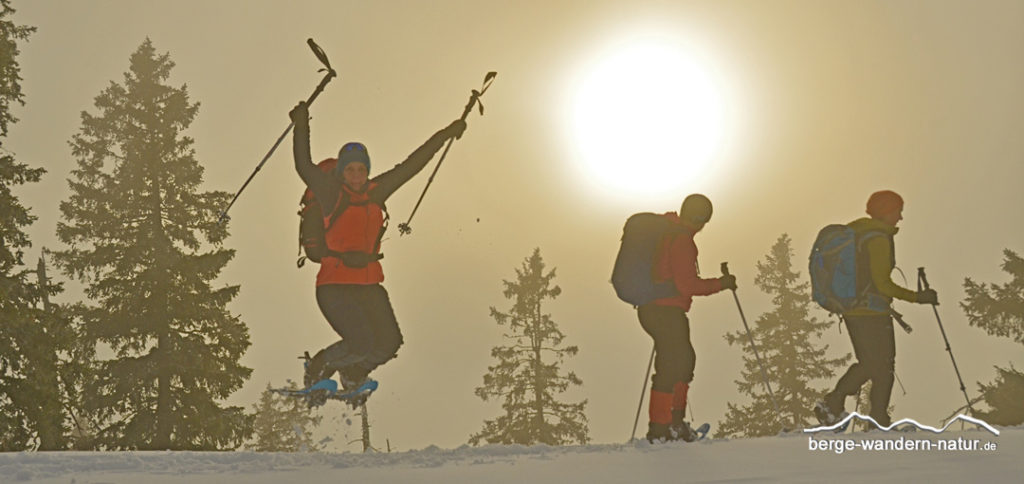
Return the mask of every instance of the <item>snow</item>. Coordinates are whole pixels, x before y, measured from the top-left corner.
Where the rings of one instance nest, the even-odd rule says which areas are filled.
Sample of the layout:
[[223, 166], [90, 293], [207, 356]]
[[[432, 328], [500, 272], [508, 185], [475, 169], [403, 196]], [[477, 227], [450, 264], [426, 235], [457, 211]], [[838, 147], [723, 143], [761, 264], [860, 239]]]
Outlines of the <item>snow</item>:
[[[680, 442], [652, 445], [645, 442], [558, 447], [494, 445], [448, 449], [431, 446], [419, 450], [391, 453], [134, 452], [33, 452], [0, 454], [0, 483], [185, 483], [287, 483], [310, 482], [410, 483], [500, 483], [709, 482], [753, 481], [795, 482], [1019, 482], [1024, 468], [1024, 427], [1002, 428], [999, 437], [985, 430], [948, 430], [944, 433], [917, 432], [814, 434], [816, 447], [829, 441], [830, 449], [810, 450], [811, 435], [799, 433], [755, 439], [715, 439], [689, 444]], [[980, 442], [980, 447], [995, 443], [995, 450], [907, 450], [901, 451], [835, 450], [836, 443], [880, 440]]]

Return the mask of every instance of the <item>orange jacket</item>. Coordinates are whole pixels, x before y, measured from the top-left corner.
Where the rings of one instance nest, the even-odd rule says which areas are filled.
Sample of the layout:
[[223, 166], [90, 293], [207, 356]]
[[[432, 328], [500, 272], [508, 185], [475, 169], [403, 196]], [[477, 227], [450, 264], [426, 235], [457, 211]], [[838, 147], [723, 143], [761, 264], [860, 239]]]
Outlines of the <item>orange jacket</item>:
[[[325, 235], [328, 250], [336, 252], [346, 252], [355, 251], [371, 254], [378, 254], [380, 249], [376, 245], [379, 234], [384, 222], [384, 211], [380, 205], [370, 200], [370, 196], [379, 184], [370, 181], [366, 189], [360, 194], [342, 184], [343, 194], [335, 205], [336, 210], [341, 203], [343, 197], [348, 197], [347, 206], [341, 214], [331, 224], [331, 219], [334, 214], [333, 210], [324, 217], [324, 224], [328, 229]], [[321, 261], [316, 281], [317, 286], [328, 284], [377, 284], [384, 280], [382, 267], [379, 261], [375, 261], [362, 268], [347, 267], [340, 259], [328, 253]]]
[[[443, 130], [437, 132], [400, 163], [389, 170], [371, 179], [363, 193], [353, 192], [341, 182], [340, 178], [323, 170], [311, 161], [309, 151], [309, 136], [308, 127], [296, 126], [293, 141], [293, 149], [296, 172], [319, 202], [324, 213], [325, 228], [343, 196], [349, 197], [348, 205], [327, 232], [325, 237], [329, 250], [340, 252], [360, 251], [368, 254], [377, 253], [374, 247], [384, 220], [382, 207], [388, 198], [411, 178], [421, 171], [448, 138], [448, 134]], [[317, 286], [329, 284], [377, 284], [384, 280], [381, 264], [375, 261], [362, 268], [353, 268], [346, 266], [336, 257], [328, 256], [322, 259], [316, 282]]]
[[[670, 306], [679, 307], [686, 311], [690, 309], [692, 302], [692, 296], [713, 294], [722, 290], [721, 284], [718, 279], [703, 279], [698, 276], [697, 258], [698, 252], [693, 238], [695, 234], [685, 229], [681, 234], [667, 235], [660, 245], [655, 270], [656, 280], [661, 281], [673, 280], [679, 295], [674, 297], [658, 299], [652, 303], [661, 306]], [[676, 223], [681, 222], [676, 212], [670, 212], [663, 215]]]

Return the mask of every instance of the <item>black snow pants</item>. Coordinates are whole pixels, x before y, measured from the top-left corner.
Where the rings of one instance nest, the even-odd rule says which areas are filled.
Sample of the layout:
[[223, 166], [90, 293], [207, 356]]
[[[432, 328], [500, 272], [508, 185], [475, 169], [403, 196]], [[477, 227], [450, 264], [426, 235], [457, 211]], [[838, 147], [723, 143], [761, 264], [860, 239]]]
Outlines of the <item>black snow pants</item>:
[[336, 371], [342, 371], [349, 379], [360, 380], [377, 367], [395, 357], [403, 339], [386, 290], [380, 285], [331, 284], [316, 287], [316, 295], [319, 308], [334, 330], [342, 339], [317, 353], [310, 363], [311, 372], [320, 372], [319, 378], [328, 378]]
[[870, 407], [870, 416], [884, 426], [891, 424], [888, 409], [894, 380], [895, 348], [893, 321], [890, 315], [878, 316], [844, 316], [857, 360], [838, 381], [835, 388], [826, 398], [826, 402], [834, 409], [842, 409], [845, 397], [857, 394], [868, 380], [873, 381], [869, 397]]
[[695, 352], [690, 339], [690, 328], [686, 312], [680, 307], [646, 304], [638, 308], [638, 316], [642, 327], [654, 340], [655, 359], [654, 364], [655, 371], [652, 380], [652, 390], [672, 394], [677, 382], [689, 383], [693, 380], [696, 358]]

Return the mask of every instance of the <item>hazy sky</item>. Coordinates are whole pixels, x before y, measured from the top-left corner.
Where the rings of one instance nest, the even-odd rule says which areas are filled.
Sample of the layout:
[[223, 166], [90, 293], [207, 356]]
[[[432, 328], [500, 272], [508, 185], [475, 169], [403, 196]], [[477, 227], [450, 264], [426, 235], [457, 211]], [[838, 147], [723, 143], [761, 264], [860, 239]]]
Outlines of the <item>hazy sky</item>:
[[[1004, 247], [1024, 253], [1024, 193], [1024, 3], [1013, 1], [705, 1], [459, 1], [303, 2], [245, 1], [33, 1], [15, 1], [15, 22], [39, 27], [20, 53], [25, 101], [4, 145], [23, 162], [49, 170], [43, 181], [17, 191], [39, 220], [28, 230], [35, 244], [25, 262], [34, 264], [41, 247], [60, 248], [54, 233], [73, 161], [67, 142], [80, 127], [80, 114], [111, 81], [122, 82], [130, 54], [148, 37], [176, 62], [170, 84], [186, 85], [201, 111], [190, 129], [208, 190], [236, 191], [288, 123], [287, 111], [310, 93], [322, 75], [304, 40], [311, 36], [323, 47], [339, 74], [311, 109], [313, 159], [330, 158], [345, 141], [360, 140], [369, 147], [375, 174], [395, 164], [456, 116], [488, 70], [499, 74], [485, 98], [486, 116], [472, 116], [465, 137], [456, 143], [412, 224], [413, 235], [400, 237], [394, 225], [406, 219], [429, 173], [422, 173], [388, 201], [394, 224], [383, 247], [386, 283], [406, 340], [398, 356], [374, 374], [382, 382], [370, 405], [374, 443], [404, 450], [430, 445], [458, 446], [502, 410], [473, 395], [502, 338], [487, 308], [508, 309], [500, 284], [538, 246], [564, 294], [545, 308], [581, 352], [564, 365], [582, 377], [585, 386], [565, 398], [585, 398], [594, 442], [618, 442], [628, 438], [651, 345], [630, 307], [616, 299], [608, 281], [624, 219], [635, 211], [674, 211], [687, 193], [702, 191], [715, 202], [715, 217], [696, 240], [705, 277], [715, 277], [723, 260], [739, 278], [739, 297], [750, 324], [772, 305], [753, 285], [756, 266], [783, 232], [793, 237], [795, 266], [806, 276], [806, 256], [818, 228], [862, 216], [867, 195], [879, 189], [895, 189], [907, 200], [897, 246], [897, 262], [913, 287], [917, 267], [924, 266], [941, 300], [940, 313], [969, 392], [994, 378], [993, 365], [1024, 367], [1020, 346], [968, 326], [960, 307], [964, 276], [987, 282], [1007, 282], [999, 268]], [[297, 202], [303, 187], [293, 168], [288, 138], [234, 206], [227, 245], [238, 252], [221, 279], [242, 289], [231, 307], [250, 327], [252, 344], [243, 361], [254, 369], [253, 378], [230, 401], [249, 407], [266, 385], [301, 378], [301, 351], [316, 351], [337, 338], [314, 304], [314, 266], [296, 270]], [[895, 416], [933, 423], [964, 403], [930, 307], [897, 303], [917, 331], [897, 334], [897, 371], [908, 393], [894, 389]], [[728, 402], [745, 403], [736, 390], [742, 351], [725, 343], [723, 334], [743, 329], [734, 301], [725, 293], [696, 300], [690, 317], [698, 367], [690, 395], [694, 420], [718, 422]], [[846, 334], [833, 327], [826, 336], [834, 354], [853, 352]], [[643, 163], [658, 156], [667, 160], [663, 176], [647, 175]], [[691, 123], [662, 135], [664, 119]], [[333, 448], [357, 450], [340, 431]], [[344, 418], [330, 417], [323, 424], [346, 430]], [[713, 138], [704, 153], [689, 149]], [[701, 115], [708, 97], [719, 103]], [[693, 73], [704, 83], [679, 81]]]

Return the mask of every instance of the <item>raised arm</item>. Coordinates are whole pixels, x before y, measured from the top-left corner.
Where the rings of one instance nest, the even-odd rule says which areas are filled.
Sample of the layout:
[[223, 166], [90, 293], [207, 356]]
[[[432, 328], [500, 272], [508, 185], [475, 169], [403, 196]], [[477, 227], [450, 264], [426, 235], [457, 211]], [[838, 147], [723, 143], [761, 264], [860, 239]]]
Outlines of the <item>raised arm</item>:
[[289, 114], [294, 124], [293, 139], [293, 154], [296, 171], [307, 187], [312, 191], [324, 210], [330, 210], [338, 196], [340, 185], [332, 182], [330, 174], [325, 173], [316, 165], [312, 162], [310, 152], [310, 135], [308, 107], [304, 101], [300, 102]]
[[422, 170], [430, 160], [449, 138], [460, 138], [466, 127], [466, 123], [461, 120], [455, 120], [450, 125], [434, 134], [403, 161], [389, 170], [379, 175], [372, 180], [379, 185], [375, 190], [378, 198], [383, 202], [408, 181]]

